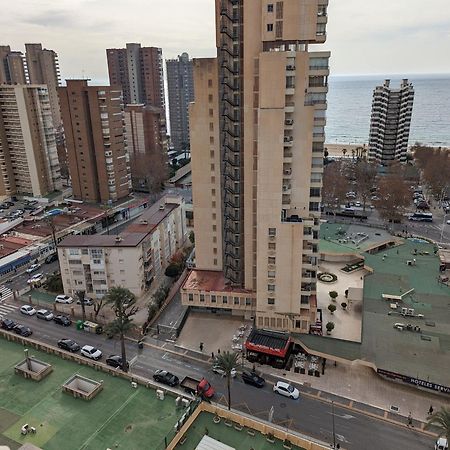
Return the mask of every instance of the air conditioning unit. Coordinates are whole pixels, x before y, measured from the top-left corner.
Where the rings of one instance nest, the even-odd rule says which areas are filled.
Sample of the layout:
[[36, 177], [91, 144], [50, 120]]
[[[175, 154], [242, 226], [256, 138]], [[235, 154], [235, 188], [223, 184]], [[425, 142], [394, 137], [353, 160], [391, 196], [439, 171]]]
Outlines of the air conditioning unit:
[[165, 204], [160, 204], [159, 208], [160, 210], [164, 210], [165, 208]]

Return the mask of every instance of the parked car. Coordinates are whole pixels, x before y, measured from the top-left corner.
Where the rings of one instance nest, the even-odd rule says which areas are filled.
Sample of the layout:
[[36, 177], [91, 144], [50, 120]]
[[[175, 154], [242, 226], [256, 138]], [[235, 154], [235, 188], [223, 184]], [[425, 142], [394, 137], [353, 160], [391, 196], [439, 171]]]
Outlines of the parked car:
[[[216, 364], [214, 364], [212, 368], [212, 371], [222, 376], [222, 377], [226, 375], [225, 371], [218, 365]], [[235, 368], [234, 367], [231, 371], [231, 377], [234, 378], [235, 378], [237, 373]]]
[[20, 311], [22, 314], [32, 316], [37, 313], [33, 306], [29, 305], [23, 305], [22, 307], [21, 305]]
[[80, 350], [81, 346], [74, 341], [70, 339], [62, 339], [57, 342], [58, 347], [65, 350], [72, 352], [76, 352]]
[[156, 370], [153, 376], [154, 380], [163, 384], [165, 384], [173, 387], [178, 385], [179, 383], [179, 378], [173, 374], [167, 371], [163, 370]]
[[45, 262], [47, 264], [49, 264], [53, 262], [54, 261], [58, 260], [58, 254], [56, 253], [54, 253], [46, 257]]
[[436, 441], [435, 446], [435, 450], [448, 450], [448, 441], [445, 437], [441, 437]]
[[11, 207], [15, 205], [14, 202], [10, 201], [7, 201], [3, 203], [7, 206], [7, 208]]
[[256, 387], [260, 388], [264, 387], [265, 383], [265, 379], [259, 376], [254, 372], [248, 372], [244, 371], [242, 374], [242, 379], [244, 383], [252, 385]]
[[[87, 297], [85, 297], [84, 300], [84, 305], [87, 306], [92, 306], [94, 303], [92, 299]], [[81, 301], [78, 299], [76, 303], [79, 305], [81, 305]]]
[[72, 323], [71, 319], [66, 316], [62, 315], [57, 315], [53, 317], [53, 321], [57, 324], [64, 326], [70, 326]]
[[102, 353], [101, 351], [94, 347], [89, 345], [86, 345], [81, 348], [81, 354], [86, 357], [97, 361], [98, 360], [102, 357]]
[[37, 270], [42, 266], [39, 264], [33, 264], [25, 270], [27, 271], [25, 272], [30, 273], [35, 272]]
[[44, 309], [39, 309], [41, 310], [37, 310], [36, 315], [37, 318], [40, 319], [48, 321], [50, 321], [52, 320], [54, 316], [52, 312], [48, 310]]
[[57, 295], [55, 299], [55, 303], [69, 304], [73, 303], [73, 298], [69, 296], [62, 294], [58, 295]]
[[292, 385], [286, 382], [282, 381], [278, 381], [273, 387], [273, 391], [281, 395], [294, 399], [298, 399], [299, 397], [299, 390]]
[[[122, 367], [122, 360], [121, 356], [115, 355], [110, 355], [106, 360], [106, 364], [112, 367], [116, 368], [118, 367]], [[129, 363], [127, 360], [126, 365], [128, 369], [129, 367]]]
[[44, 280], [44, 275], [43, 273], [39, 273], [34, 275], [26, 281], [29, 284], [40, 285]]
[[28, 327], [24, 325], [18, 324], [13, 329], [13, 331], [17, 334], [21, 336], [27, 337], [31, 335], [32, 333], [31, 329]]
[[6, 318], [2, 320], [1, 327], [4, 329], [8, 331], [10, 331], [17, 325], [13, 320]]

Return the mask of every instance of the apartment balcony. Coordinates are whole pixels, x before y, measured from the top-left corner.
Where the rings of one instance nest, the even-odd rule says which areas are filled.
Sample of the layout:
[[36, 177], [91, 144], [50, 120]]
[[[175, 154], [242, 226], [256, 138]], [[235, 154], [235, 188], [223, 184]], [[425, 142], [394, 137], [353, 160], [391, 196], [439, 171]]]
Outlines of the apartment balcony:
[[325, 133], [321, 132], [323, 133], [313, 133], [313, 142], [325, 142]]
[[288, 194], [283, 193], [282, 198], [282, 208], [285, 209], [290, 209], [291, 205], [291, 196]]
[[294, 95], [295, 93], [295, 86], [287, 86], [286, 89], [285, 94], [288, 95]]
[[284, 168], [283, 171], [283, 184], [289, 183], [292, 176], [292, 169], [290, 168]]
[[293, 159], [293, 155], [291, 151], [289, 151], [285, 150], [284, 152], [283, 159], [284, 157], [283, 162], [286, 163], [292, 163]]
[[295, 65], [291, 64], [287, 64], [289, 65], [286, 65], [286, 70], [287, 74], [293, 76], [295, 73], [296, 68]]
[[287, 130], [291, 130], [293, 129], [293, 125], [294, 123], [293, 119], [285, 119], [284, 124], [284, 129]]
[[283, 184], [283, 189], [282, 187], [283, 192], [283, 196], [285, 194], [291, 194], [291, 184], [287, 183], [285, 184]]
[[287, 101], [285, 105], [285, 113], [294, 113], [295, 109], [295, 103], [293, 102], [289, 102]]
[[319, 11], [317, 18], [317, 24], [326, 24], [328, 19], [326, 11]]
[[327, 93], [328, 91], [328, 85], [319, 85], [317, 86], [309, 86], [307, 89], [307, 93]]
[[292, 147], [293, 143], [293, 137], [291, 136], [285, 136], [284, 139], [284, 147]]

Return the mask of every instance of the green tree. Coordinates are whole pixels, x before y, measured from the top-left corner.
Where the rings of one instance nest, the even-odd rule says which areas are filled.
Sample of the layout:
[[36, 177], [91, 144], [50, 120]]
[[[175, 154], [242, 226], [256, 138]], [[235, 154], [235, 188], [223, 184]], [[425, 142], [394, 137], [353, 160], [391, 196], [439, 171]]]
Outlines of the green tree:
[[441, 410], [431, 415], [427, 420], [427, 424], [425, 425], [425, 429], [429, 429], [432, 427], [436, 427], [439, 433], [439, 437], [444, 436], [450, 443], [450, 408], [446, 408], [442, 407]]
[[326, 329], [329, 334], [330, 334], [333, 329], [335, 328], [335, 324], [332, 322], [328, 322], [326, 325]]
[[174, 278], [179, 276], [182, 270], [182, 268], [179, 264], [173, 263], [172, 263], [168, 265], [165, 271], [165, 275], [171, 278]]
[[239, 353], [235, 352], [224, 351], [216, 357], [215, 362], [214, 360], [214, 365], [224, 371], [227, 381], [228, 406], [229, 411], [231, 408], [231, 378], [232, 378], [231, 374], [232, 370], [236, 368], [240, 355]]
[[53, 292], [58, 293], [63, 292], [63, 285], [61, 276], [59, 273], [55, 273], [48, 276], [45, 282], [45, 289], [51, 292]]
[[105, 300], [106, 304], [110, 305], [115, 315], [115, 319], [107, 325], [106, 329], [107, 333], [113, 336], [118, 335], [120, 339], [121, 345], [122, 370], [126, 372], [128, 369], [126, 357], [125, 338], [125, 334], [134, 327], [132, 316], [134, 316], [138, 310], [136, 303], [136, 298], [134, 294], [126, 288], [120, 287], [112, 287], [105, 296]]
[[94, 316], [96, 320], [101, 310], [105, 304], [105, 299], [103, 298], [94, 301], [93, 310], [94, 308]]
[[85, 307], [86, 306], [85, 301], [85, 292], [84, 290], [80, 290], [75, 292], [76, 297], [77, 297], [80, 302], [81, 309], [82, 313], [82, 318], [83, 322], [86, 320]]
[[329, 295], [332, 300], [335, 301], [338, 296], [338, 292], [334, 291], [329, 291]]
[[331, 303], [328, 307], [328, 309], [332, 315], [334, 312], [335, 310], [336, 312], [336, 305], [332, 304]]

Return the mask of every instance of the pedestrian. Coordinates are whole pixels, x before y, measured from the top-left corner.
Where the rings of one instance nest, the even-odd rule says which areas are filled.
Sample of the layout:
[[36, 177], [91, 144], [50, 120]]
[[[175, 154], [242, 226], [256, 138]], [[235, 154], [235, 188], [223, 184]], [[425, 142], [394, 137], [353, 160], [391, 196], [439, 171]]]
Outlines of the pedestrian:
[[408, 422], [407, 426], [409, 427], [413, 427], [412, 415], [410, 411], [408, 417]]
[[432, 405], [430, 405], [430, 407], [428, 411], [428, 415], [432, 415], [434, 410]]
[[213, 360], [215, 357], [214, 352], [211, 352], [211, 356]]
[[159, 336], [160, 332], [159, 323], [158, 325], [157, 323], [157, 333]]
[[199, 347], [201, 352], [203, 352], [204, 345], [203, 342], [200, 342]]
[[220, 349], [218, 349], [217, 352], [220, 356]]

